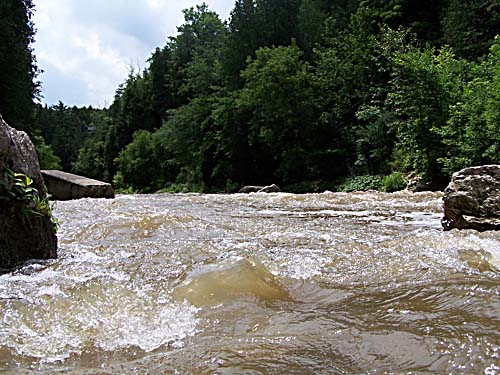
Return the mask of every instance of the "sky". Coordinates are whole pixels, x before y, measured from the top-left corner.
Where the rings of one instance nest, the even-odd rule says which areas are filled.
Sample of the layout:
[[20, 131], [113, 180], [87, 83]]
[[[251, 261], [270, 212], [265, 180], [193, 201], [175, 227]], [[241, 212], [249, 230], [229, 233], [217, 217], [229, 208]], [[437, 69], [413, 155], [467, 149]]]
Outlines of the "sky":
[[[176, 35], [177, 27], [184, 23], [182, 10], [200, 4], [202, 0], [34, 0], [35, 10], [33, 19], [36, 30], [36, 41], [33, 45], [38, 67], [44, 71], [38, 78], [42, 83], [42, 103], [52, 105], [60, 101], [69, 106], [81, 106], [106, 107], [111, 104], [118, 85], [124, 82], [131, 68], [137, 72], [147, 67], [147, 60], [156, 47], [164, 47], [168, 37]], [[210, 9], [218, 13], [223, 20], [227, 19], [234, 5], [234, 0], [204, 0]]]

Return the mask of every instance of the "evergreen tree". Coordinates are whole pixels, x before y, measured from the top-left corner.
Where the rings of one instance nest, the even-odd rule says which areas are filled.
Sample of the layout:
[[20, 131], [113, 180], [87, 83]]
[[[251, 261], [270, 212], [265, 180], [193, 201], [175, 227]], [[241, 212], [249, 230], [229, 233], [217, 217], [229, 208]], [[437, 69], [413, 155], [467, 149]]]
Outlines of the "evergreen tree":
[[258, 17], [257, 10], [257, 5], [255, 0], [237, 0], [232, 11], [228, 27], [229, 29], [229, 34], [224, 47], [224, 54], [223, 67], [224, 73], [227, 77], [226, 82], [227, 87], [233, 89], [240, 88], [243, 82], [240, 76], [240, 72], [245, 68], [247, 59], [254, 56], [257, 49], [263, 45], [263, 38], [261, 33], [262, 27], [262, 20]]
[[270, 47], [287, 46], [292, 43], [292, 39], [297, 39], [299, 36], [299, 21], [298, 17], [300, 4], [299, 0], [257, 0], [257, 13], [263, 25], [262, 29], [264, 45]]
[[33, 122], [34, 100], [39, 96], [39, 83], [34, 81], [39, 71], [37, 67], [32, 45], [35, 33], [34, 25], [31, 19], [33, 14], [34, 5], [32, 0], [1, 0], [0, 5], [0, 112], [6, 121], [13, 127], [31, 132], [34, 130]]
[[82, 110], [75, 107], [70, 108], [60, 101], [58, 104], [43, 110], [41, 114], [39, 108], [37, 111], [37, 121], [41, 134], [47, 143], [51, 146], [55, 153], [61, 160], [61, 165], [64, 171], [72, 172], [72, 164], [76, 161], [79, 151], [88, 135], [89, 130], [86, 122], [80, 113]]

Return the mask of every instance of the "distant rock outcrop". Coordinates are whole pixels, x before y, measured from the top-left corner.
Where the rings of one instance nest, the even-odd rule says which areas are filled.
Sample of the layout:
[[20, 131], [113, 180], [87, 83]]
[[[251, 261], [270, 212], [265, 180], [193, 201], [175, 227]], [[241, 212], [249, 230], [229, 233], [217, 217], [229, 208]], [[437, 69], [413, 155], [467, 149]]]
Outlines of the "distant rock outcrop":
[[48, 259], [57, 257], [57, 239], [49, 207], [45, 199], [47, 195], [34, 146], [26, 133], [14, 129], [7, 125], [0, 115], [0, 268], [5, 269], [13, 267], [20, 262], [32, 259]]
[[241, 193], [253, 193], [251, 192], [260, 193], [266, 193], [281, 192], [280, 188], [277, 185], [273, 184], [272, 185], [264, 186], [254, 186], [250, 185], [242, 187], [238, 192]]
[[485, 165], [482, 166], [466, 168], [453, 174], [451, 182], [445, 190], [443, 199], [444, 203], [444, 217], [442, 220], [442, 224], [445, 230], [458, 229], [474, 229], [479, 231], [494, 230], [500, 230], [500, 165]]

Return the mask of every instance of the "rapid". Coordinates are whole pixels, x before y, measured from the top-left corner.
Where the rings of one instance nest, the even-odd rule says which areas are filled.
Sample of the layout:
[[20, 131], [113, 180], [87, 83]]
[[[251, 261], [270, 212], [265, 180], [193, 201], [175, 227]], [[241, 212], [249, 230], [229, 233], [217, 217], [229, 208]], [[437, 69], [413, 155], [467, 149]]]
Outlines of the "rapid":
[[500, 232], [443, 231], [441, 227], [442, 206], [441, 193], [327, 193], [298, 195], [284, 193], [217, 195], [191, 194], [120, 195], [113, 200], [87, 199], [56, 203], [55, 216], [60, 220], [58, 260], [33, 262], [0, 277], [0, 374], [428, 374], [500, 374]]

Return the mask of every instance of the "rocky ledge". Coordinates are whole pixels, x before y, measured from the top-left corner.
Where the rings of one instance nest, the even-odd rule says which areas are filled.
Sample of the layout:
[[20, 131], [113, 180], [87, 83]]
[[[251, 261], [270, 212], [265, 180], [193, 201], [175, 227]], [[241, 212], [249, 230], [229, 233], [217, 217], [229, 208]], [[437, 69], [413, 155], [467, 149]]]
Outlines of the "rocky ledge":
[[114, 198], [114, 190], [111, 184], [88, 178], [56, 170], [42, 170], [41, 172], [46, 184], [49, 193], [52, 199], [59, 200], [67, 200], [85, 198]]
[[480, 231], [493, 230], [500, 230], [500, 165], [486, 165], [467, 168], [453, 174], [451, 182], [445, 190], [443, 198], [444, 204], [444, 217], [442, 220], [442, 225], [445, 230], [458, 229], [472, 229]]

